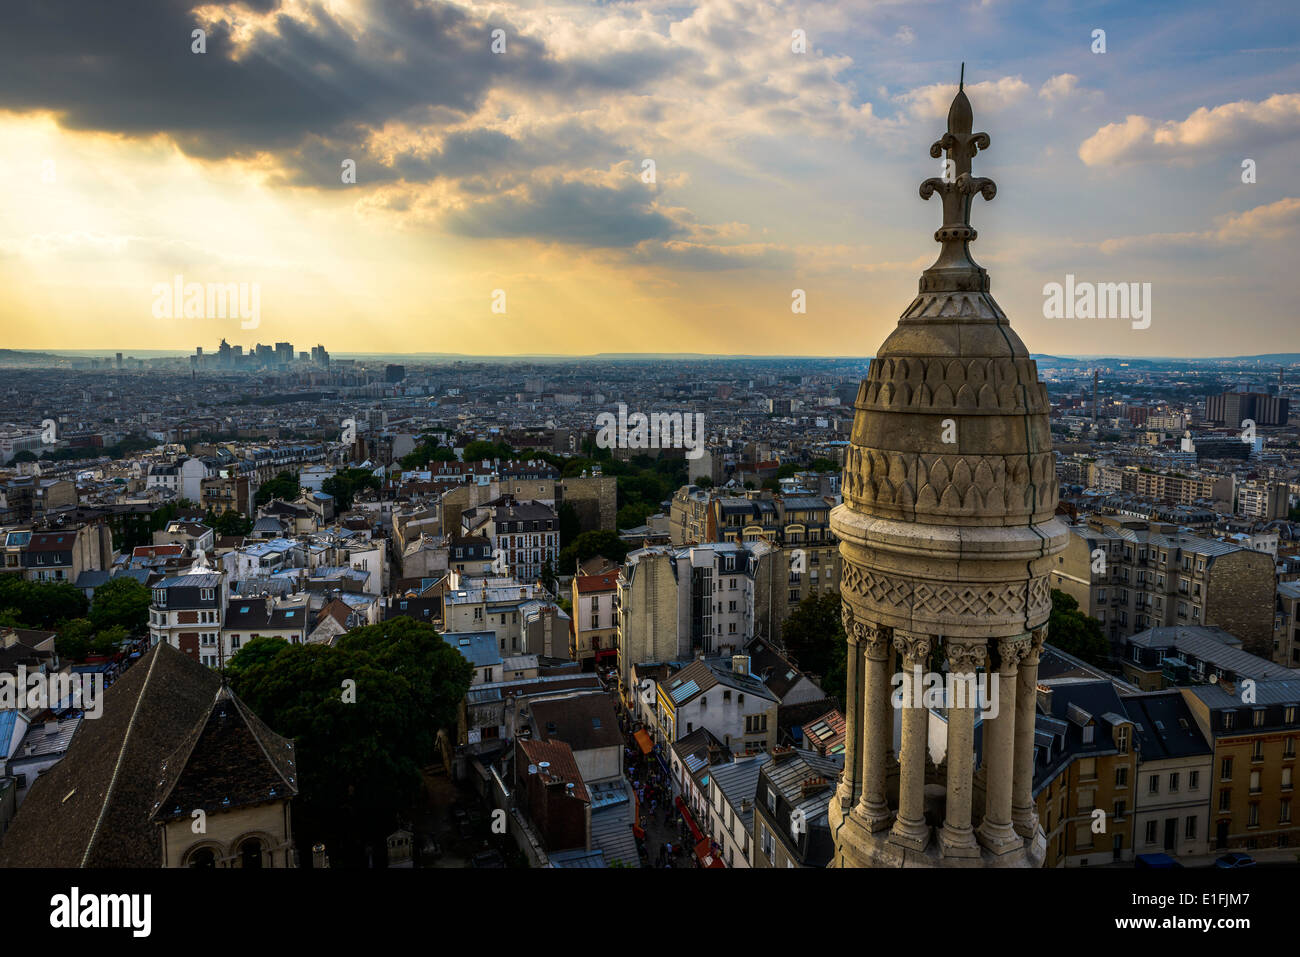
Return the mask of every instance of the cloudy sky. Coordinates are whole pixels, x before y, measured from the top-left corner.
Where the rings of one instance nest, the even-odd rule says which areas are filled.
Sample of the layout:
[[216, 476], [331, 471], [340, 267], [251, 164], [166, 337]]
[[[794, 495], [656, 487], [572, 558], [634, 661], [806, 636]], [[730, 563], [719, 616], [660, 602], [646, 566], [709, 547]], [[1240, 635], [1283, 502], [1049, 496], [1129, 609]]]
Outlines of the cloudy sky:
[[[941, 133], [963, 59], [976, 125], [993, 139], [974, 170], [998, 183], [995, 201], [976, 200], [974, 256], [991, 271], [994, 294], [1031, 351], [1063, 354], [1216, 355], [1300, 350], [1300, 310], [1293, 290], [1300, 219], [1300, 25], [1292, 1], [1110, 3], [1045, 0], [770, 2], [759, 0], [474, 3], [427, 0], [250, 0], [233, 4], [164, 0], [7, 0], [0, 45], [0, 347], [186, 349], [289, 340], [300, 350], [321, 342], [334, 352], [872, 354], [914, 295], [919, 274], [935, 257], [940, 202], [919, 200], [919, 181], [942, 172], [927, 148]], [[1081, 281], [1152, 283], [1151, 322], [1043, 318], [1045, 283]], [[157, 284], [258, 283], [261, 325], [244, 330], [236, 317], [155, 318]], [[806, 291], [807, 314], [791, 313], [792, 289]], [[1246, 159], [1254, 161], [1255, 183], [1242, 182]]]

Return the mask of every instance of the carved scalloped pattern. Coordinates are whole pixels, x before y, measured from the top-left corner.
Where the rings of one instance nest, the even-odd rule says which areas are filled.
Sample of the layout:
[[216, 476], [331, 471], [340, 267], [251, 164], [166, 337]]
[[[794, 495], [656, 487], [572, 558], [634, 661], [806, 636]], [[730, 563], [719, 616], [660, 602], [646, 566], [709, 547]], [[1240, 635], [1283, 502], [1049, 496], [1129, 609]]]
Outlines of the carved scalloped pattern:
[[994, 358], [956, 358], [903, 356], [880, 358], [873, 362], [859, 391], [858, 403], [862, 408], [882, 412], [926, 411], [960, 413], [1046, 414], [1051, 409], [1046, 386], [1038, 380], [1036, 364], [1032, 359]]
[[1005, 314], [991, 297], [977, 290], [961, 291], [930, 292], [917, 296], [902, 315], [902, 319], [930, 318], [934, 319], [949, 318], [1006, 319]]
[[976, 617], [1007, 618], [1047, 611], [1050, 606], [1050, 586], [1047, 577], [1010, 583], [951, 583], [920, 581], [915, 582], [846, 564], [841, 577], [841, 589], [869, 600], [874, 607], [893, 609], [910, 614], [919, 613], [936, 617]]
[[925, 454], [849, 447], [843, 475], [845, 499], [867, 508], [874, 506], [940, 516], [998, 517], [1054, 509], [1058, 498], [1058, 480], [1052, 453], [1025, 455], [993, 456]]

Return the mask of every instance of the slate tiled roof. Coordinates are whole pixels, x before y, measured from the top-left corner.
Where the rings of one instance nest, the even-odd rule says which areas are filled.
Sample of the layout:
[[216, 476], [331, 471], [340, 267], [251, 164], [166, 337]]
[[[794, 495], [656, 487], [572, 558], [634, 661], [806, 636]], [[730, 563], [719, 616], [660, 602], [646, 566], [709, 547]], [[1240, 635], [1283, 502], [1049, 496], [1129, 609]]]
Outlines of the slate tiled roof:
[[161, 838], [153, 818], [162, 780], [165, 794], [181, 781], [190, 808], [208, 806], [215, 796], [205, 793], [208, 785], [225, 797], [246, 801], [274, 773], [284, 773], [288, 743], [268, 731], [250, 712], [222, 696], [220, 675], [162, 642], [149, 650], [105, 693], [102, 716], [82, 722], [63, 759], [38, 777], [0, 847], [0, 867], [158, 867], [161, 862]]

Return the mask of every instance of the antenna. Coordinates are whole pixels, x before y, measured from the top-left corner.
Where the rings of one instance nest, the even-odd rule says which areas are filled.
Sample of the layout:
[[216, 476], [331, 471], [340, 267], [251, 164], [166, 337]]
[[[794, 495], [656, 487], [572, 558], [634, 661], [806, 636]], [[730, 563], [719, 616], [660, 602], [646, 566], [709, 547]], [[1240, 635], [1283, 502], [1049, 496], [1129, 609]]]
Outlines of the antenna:
[[961, 67], [961, 71], [959, 83], [959, 93], [964, 89], [964, 62], [962, 62]]

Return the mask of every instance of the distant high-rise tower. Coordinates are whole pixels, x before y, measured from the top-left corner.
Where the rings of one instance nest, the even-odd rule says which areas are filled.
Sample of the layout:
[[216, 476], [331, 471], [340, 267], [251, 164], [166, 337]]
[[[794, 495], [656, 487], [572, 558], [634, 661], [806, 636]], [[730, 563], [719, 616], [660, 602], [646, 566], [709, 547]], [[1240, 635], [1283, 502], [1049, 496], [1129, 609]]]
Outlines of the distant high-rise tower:
[[[971, 173], [971, 158], [991, 143], [987, 133], [972, 133], [971, 105], [960, 87], [948, 114], [948, 132], [930, 148], [934, 159], [947, 152], [946, 176], [921, 183], [921, 197], [942, 196], [944, 223], [935, 235], [942, 252], [920, 279], [919, 293], [876, 354], [855, 403], [856, 413], [843, 476], [843, 503], [832, 512], [831, 526], [841, 542], [843, 615], [848, 637], [845, 770], [829, 811], [836, 867], [966, 866], [1041, 866], [1046, 846], [1032, 796], [1037, 670], [1051, 604], [1048, 571], [1069, 535], [1055, 512], [1058, 500], [1046, 389], [1028, 352], [989, 292], [989, 275], [969, 257], [971, 204], [976, 193], [991, 201], [996, 185]], [[930, 712], [917, 680], [944, 669], [958, 695], [947, 699], [945, 755], [936, 767], [929, 754]], [[978, 676], [986, 679], [989, 695], [981, 728], [983, 767], [974, 766]], [[891, 752], [896, 711], [901, 717], [901, 753]], [[896, 672], [903, 672], [901, 704], [891, 694]]]
[[1099, 370], [1094, 367], [1093, 374], [1092, 403], [1092, 422], [1095, 428], [1098, 422], [1099, 406]]

